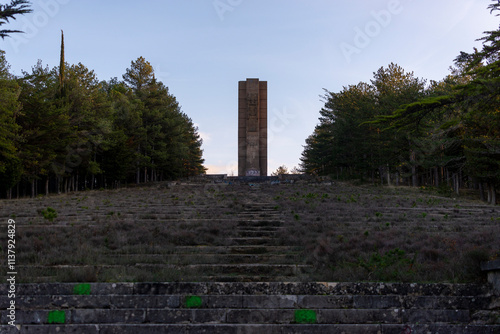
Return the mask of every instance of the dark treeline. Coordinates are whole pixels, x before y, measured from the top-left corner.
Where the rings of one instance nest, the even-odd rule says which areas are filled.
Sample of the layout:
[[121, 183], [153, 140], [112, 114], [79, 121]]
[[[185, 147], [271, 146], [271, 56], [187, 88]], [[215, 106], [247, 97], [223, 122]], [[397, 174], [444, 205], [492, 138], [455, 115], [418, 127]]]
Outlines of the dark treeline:
[[19, 77], [14, 77], [9, 71], [4, 52], [0, 52], [0, 196], [9, 198], [90, 189], [116, 187], [124, 183], [139, 183], [180, 178], [204, 173], [201, 145], [202, 141], [191, 119], [182, 111], [176, 99], [162, 82], [156, 80], [152, 66], [142, 57], [132, 62], [120, 82], [117, 78], [100, 82], [93, 71], [80, 64], [70, 65], [64, 61], [64, 39], [61, 46], [61, 64], [52, 69], [43, 66], [41, 61]]
[[[496, 190], [500, 183], [500, 30], [484, 33], [482, 50], [475, 50], [471, 54], [463, 52], [457, 57], [449, 75], [441, 81], [428, 83], [392, 63], [376, 71], [370, 83], [363, 82], [345, 87], [338, 93], [326, 91], [324, 97], [325, 104], [320, 113], [320, 122], [306, 141], [301, 160], [301, 167], [304, 172], [319, 175], [329, 175], [339, 178], [357, 178], [385, 184], [403, 184], [413, 186], [433, 186], [458, 191], [463, 187], [479, 189], [482, 199], [491, 203], [496, 203]], [[500, 9], [499, 0], [489, 7], [492, 12]]]

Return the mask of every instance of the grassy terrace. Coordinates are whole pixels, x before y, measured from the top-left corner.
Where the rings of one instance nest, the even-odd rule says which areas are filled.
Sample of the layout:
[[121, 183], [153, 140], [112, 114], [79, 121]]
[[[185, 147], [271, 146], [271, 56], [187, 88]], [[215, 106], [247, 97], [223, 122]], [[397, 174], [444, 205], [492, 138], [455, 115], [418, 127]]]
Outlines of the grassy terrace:
[[0, 233], [1, 258], [0, 265], [6, 269], [7, 219], [14, 218], [16, 222], [16, 263], [19, 282], [116, 282], [139, 281], [374, 281], [433, 282], [479, 282], [484, 278], [479, 269], [480, 262], [500, 256], [500, 209], [470, 199], [443, 197], [429, 190], [335, 184], [245, 185], [160, 184], [148, 187], [83, 192], [32, 199], [0, 201], [0, 222], [4, 232]]

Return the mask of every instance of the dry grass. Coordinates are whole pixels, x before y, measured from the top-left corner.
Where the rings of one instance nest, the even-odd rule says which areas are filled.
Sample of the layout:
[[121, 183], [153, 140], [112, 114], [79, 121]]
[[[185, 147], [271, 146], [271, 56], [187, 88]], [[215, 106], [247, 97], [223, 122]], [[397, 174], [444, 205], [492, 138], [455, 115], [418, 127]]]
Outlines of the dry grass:
[[318, 268], [311, 278], [334, 281], [359, 281], [363, 280], [441, 282], [469, 282], [485, 279], [480, 270], [480, 262], [498, 257], [500, 253], [500, 214], [497, 208], [475, 201], [443, 197], [433, 192], [420, 189], [365, 186], [357, 187], [345, 184], [339, 184], [329, 187], [308, 185], [285, 188], [275, 197], [280, 206], [288, 211], [289, 232], [281, 237], [286, 242], [304, 245], [306, 261]]

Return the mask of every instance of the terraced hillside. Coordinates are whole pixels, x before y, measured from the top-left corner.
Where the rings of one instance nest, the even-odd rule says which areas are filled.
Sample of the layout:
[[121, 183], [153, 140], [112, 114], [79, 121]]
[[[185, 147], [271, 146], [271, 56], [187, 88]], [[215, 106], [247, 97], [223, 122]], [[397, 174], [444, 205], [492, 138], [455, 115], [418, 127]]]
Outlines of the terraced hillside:
[[[63, 195], [0, 202], [1, 223], [6, 232], [9, 218], [16, 221], [16, 299], [9, 297], [10, 284], [0, 284], [0, 333], [148, 333], [288, 334], [295, 333], [498, 333], [500, 329], [500, 300], [478, 268], [481, 261], [496, 258], [500, 253], [500, 224], [498, 208], [470, 200], [441, 197], [426, 190], [333, 184], [164, 184], [149, 187], [75, 193]], [[0, 266], [7, 268], [6, 257], [7, 234], [0, 235], [2, 251]], [[13, 299], [16, 311], [9, 310]]]
[[[14, 218], [17, 226], [16, 237], [18, 282], [77, 282], [250, 281], [342, 281], [480, 282], [484, 277], [479, 270], [479, 262], [500, 256], [500, 213], [498, 209], [475, 201], [442, 197], [425, 190], [366, 186], [362, 187], [334, 183], [316, 184], [164, 184], [147, 187], [73, 193], [55, 196], [0, 202], [0, 223], [6, 226], [8, 218]], [[0, 235], [0, 244], [5, 251], [7, 232]], [[6, 267], [6, 255], [0, 259], [0, 266]]]

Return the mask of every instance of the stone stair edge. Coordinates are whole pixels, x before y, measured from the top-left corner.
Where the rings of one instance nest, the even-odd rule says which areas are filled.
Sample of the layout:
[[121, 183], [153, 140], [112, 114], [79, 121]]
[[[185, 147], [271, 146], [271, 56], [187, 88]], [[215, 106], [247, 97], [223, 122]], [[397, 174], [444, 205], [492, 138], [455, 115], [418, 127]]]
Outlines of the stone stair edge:
[[[165, 295], [149, 296], [145, 301], [143, 295], [53, 295], [21, 296], [17, 298], [16, 310], [26, 312], [90, 309], [95, 310], [126, 310], [130, 311], [147, 310], [215, 310], [220, 309], [265, 311], [293, 310], [304, 309], [318, 311], [323, 310], [333, 310], [339, 312], [346, 310], [364, 312], [395, 312], [410, 313], [425, 312], [434, 313], [442, 311], [452, 312], [476, 312], [481, 309], [491, 313], [492, 297], [456, 297], [428, 296], [400, 298], [399, 296], [385, 296], [377, 295], [373, 296], [341, 295], [334, 296], [330, 295], [323, 296], [299, 295], [207, 295], [193, 296], [189, 294], [177, 294], [175, 295]], [[0, 295], [0, 314], [6, 315], [10, 300], [6, 297]], [[200, 303], [194, 308], [189, 307], [187, 303], [194, 298]]]
[[[491, 295], [490, 285], [484, 284], [423, 283], [402, 283], [350, 282], [281, 282], [142, 282], [92, 283], [79, 282], [69, 283], [24, 283], [16, 284], [16, 295], [31, 294], [62, 294], [72, 294], [76, 286], [88, 286], [94, 294], [142, 294], [147, 295], [170, 294], [183, 291], [194, 294], [257, 294], [268, 295], [276, 294], [311, 295], [346, 294], [377, 295], [407, 295], [434, 296], [438, 295], [449, 296], [468, 296]], [[6, 295], [9, 289], [9, 284], [3, 282], [0, 286], [0, 295]]]
[[[336, 333], [367, 334], [400, 334], [406, 331], [417, 333], [430, 332], [448, 334], [497, 334], [500, 330], [500, 326], [468, 325], [442, 325], [438, 324], [428, 325], [384, 324], [365, 324], [361, 325], [343, 324], [289, 324], [285, 325], [279, 324], [168, 324], [146, 324], [142, 325], [132, 324], [88, 324], [84, 325], [26, 325], [21, 326], [25, 334], [40, 333], [48, 334], [61, 333], [111, 334], [155, 334], [159, 333], [168, 334], [197, 334], [201, 333], [226, 334], [289, 334], [310, 333], [325, 334]], [[7, 334], [20, 333], [16, 327], [0, 325], [0, 332]]]
[[[209, 323], [230, 324], [252, 323], [257, 324], [292, 324], [297, 322], [295, 316], [299, 310], [295, 309], [236, 309], [231, 308], [227, 309], [77, 309], [56, 311], [64, 314], [65, 323], [74, 324], [100, 323], [105, 324], [113, 323], [160, 324], [184, 323], [199, 324]], [[345, 309], [321, 309], [307, 311], [315, 313], [315, 324], [400, 324], [411, 323], [428, 324], [441, 323], [468, 324], [473, 320], [468, 310], [420, 310], [416, 309], [398, 310], [375, 309], [371, 310]], [[33, 311], [17, 311], [16, 316], [21, 324], [50, 324], [49, 318], [53, 310], [35, 310]], [[0, 312], [6, 315], [6, 310]]]

